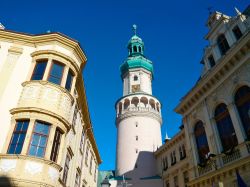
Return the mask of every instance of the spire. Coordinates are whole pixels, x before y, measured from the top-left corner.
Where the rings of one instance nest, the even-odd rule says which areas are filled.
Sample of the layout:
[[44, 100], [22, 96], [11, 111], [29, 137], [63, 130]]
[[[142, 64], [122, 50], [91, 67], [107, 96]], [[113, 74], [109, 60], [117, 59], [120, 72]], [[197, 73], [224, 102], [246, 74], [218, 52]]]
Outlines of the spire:
[[165, 142], [165, 143], [169, 141], [170, 139], [167, 133], [167, 132], [166, 130], [166, 134], [164, 142]]
[[132, 28], [133, 27], [134, 34], [136, 37], [137, 26], [138, 25], [134, 24], [133, 24]]
[[234, 10], [235, 8], [236, 13], [238, 16], [242, 15], [242, 14], [235, 6]]

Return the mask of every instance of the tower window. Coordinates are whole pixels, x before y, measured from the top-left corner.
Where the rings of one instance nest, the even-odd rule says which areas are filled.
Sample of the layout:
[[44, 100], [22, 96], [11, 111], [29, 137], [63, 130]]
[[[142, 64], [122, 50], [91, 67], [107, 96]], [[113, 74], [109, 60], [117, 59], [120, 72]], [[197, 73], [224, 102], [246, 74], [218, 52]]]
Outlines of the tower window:
[[217, 43], [221, 53], [221, 55], [225, 55], [225, 54], [229, 49], [230, 48], [228, 43], [224, 34], [222, 34], [218, 37], [217, 42]]
[[134, 77], [134, 81], [137, 81], [138, 80], [138, 76], [136, 74]]
[[235, 26], [232, 30], [236, 39], [237, 40], [238, 40], [242, 37], [242, 33], [238, 26]]
[[138, 141], [138, 136], [136, 136], [136, 141]]
[[139, 46], [139, 52], [141, 52], [141, 46]]
[[133, 50], [136, 54], [137, 50], [137, 47], [135, 46], [133, 48]]
[[67, 78], [65, 87], [69, 92], [71, 90], [73, 78], [74, 76], [72, 71], [70, 69], [67, 76]]
[[138, 149], [136, 149], [136, 153], [138, 153]]
[[214, 66], [215, 66], [215, 61], [213, 56], [211, 54], [208, 58], [209, 64], [211, 68]]
[[138, 127], [138, 122], [137, 123], [136, 121], [135, 126]]

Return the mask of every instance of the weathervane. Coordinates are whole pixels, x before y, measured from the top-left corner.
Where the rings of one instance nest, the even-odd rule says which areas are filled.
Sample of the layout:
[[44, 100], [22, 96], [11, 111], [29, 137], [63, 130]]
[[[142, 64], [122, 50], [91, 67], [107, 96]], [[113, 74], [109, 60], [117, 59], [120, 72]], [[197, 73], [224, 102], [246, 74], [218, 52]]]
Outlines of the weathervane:
[[133, 27], [134, 35], [136, 35], [137, 25], [133, 24]]

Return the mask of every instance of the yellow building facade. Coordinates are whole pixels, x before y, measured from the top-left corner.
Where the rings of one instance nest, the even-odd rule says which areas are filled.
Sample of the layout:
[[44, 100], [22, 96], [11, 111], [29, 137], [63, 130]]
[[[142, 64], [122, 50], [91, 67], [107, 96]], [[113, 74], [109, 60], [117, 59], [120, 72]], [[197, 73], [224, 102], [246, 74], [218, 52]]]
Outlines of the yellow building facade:
[[88, 109], [83, 79], [82, 75], [82, 71], [86, 63], [86, 57], [78, 42], [60, 33], [49, 33], [38, 35], [32, 35], [5, 30], [2, 26], [0, 30], [0, 115], [2, 121], [0, 125], [1, 132], [0, 141], [0, 175], [5, 176], [9, 178], [13, 186], [79, 186], [92, 187], [96, 186], [98, 165], [102, 162], [97, 147], [94, 136]]

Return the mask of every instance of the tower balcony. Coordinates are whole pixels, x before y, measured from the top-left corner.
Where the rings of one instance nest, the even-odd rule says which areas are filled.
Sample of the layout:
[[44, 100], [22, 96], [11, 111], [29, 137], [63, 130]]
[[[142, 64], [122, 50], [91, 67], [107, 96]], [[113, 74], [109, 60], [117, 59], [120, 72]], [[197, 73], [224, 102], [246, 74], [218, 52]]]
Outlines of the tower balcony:
[[119, 121], [127, 117], [134, 116], [142, 116], [140, 115], [156, 118], [160, 123], [162, 122], [161, 113], [161, 105], [159, 101], [154, 97], [150, 95], [148, 95], [141, 93], [143, 94], [138, 94], [134, 95], [134, 94], [126, 96], [117, 101], [116, 106], [117, 115], [116, 116], [116, 120]]
[[46, 111], [51, 112], [59, 116], [65, 120], [69, 122], [70, 118], [71, 111], [73, 103], [73, 97], [68, 90], [58, 85], [45, 81], [40, 80], [38, 81], [29, 81], [25, 82], [22, 84], [23, 88], [20, 98], [17, 105], [17, 108], [33, 108], [40, 109]]

